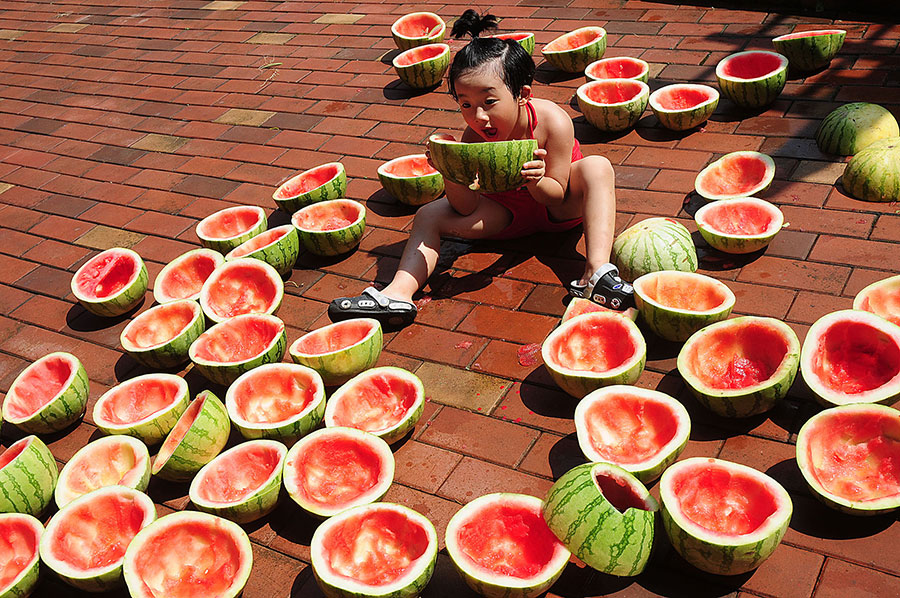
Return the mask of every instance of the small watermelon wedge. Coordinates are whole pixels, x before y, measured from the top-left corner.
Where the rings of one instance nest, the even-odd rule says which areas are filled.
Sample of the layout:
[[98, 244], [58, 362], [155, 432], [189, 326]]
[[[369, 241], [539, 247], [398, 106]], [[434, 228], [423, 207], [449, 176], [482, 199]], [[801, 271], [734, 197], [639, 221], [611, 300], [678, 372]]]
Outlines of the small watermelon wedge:
[[310, 332], [296, 340], [289, 348], [288, 352], [294, 362], [311, 368], [320, 374], [325, 385], [330, 386], [342, 384], [354, 376], [374, 366], [378, 360], [383, 346], [383, 335], [380, 323], [376, 320], [368, 318], [354, 318], [322, 327]]
[[147, 489], [150, 479], [150, 456], [146, 445], [136, 437], [125, 435], [115, 435], [102, 437], [89, 443], [77, 451], [61, 470], [54, 493], [55, 502], [60, 509], [78, 497], [100, 488], [113, 485], [124, 486], [143, 492]]
[[295, 175], [280, 185], [273, 193], [273, 199], [279, 207], [290, 215], [304, 207], [319, 202], [341, 198], [346, 194], [347, 180], [345, 168], [340, 162], [332, 162], [320, 165]]
[[188, 385], [184, 379], [177, 375], [165, 373], [155, 373], [138, 376], [125, 381], [111, 388], [96, 401], [93, 408], [93, 422], [108, 435], [125, 434], [137, 437], [148, 445], [152, 445], [161, 442], [172, 429], [187, 407], [190, 400]]
[[531, 32], [513, 32], [509, 33], [503, 33], [490, 36], [500, 39], [516, 41], [529, 55], [533, 55], [535, 44], [535, 35]]
[[900, 274], [871, 283], [860, 291], [854, 299], [853, 308], [874, 313], [895, 324], [900, 325]]
[[152, 474], [171, 481], [187, 481], [193, 478], [194, 474], [221, 452], [228, 440], [231, 426], [227, 409], [211, 391], [207, 390], [200, 393], [189, 405], [163, 443], [152, 464]]
[[211, 322], [219, 323], [239, 315], [258, 314], [273, 315], [281, 305], [284, 294], [284, 284], [282, 278], [274, 267], [263, 261], [250, 258], [242, 258], [226, 262], [213, 271], [202, 287], [199, 301], [204, 313]]
[[576, 92], [578, 104], [586, 120], [599, 130], [606, 132], [618, 132], [634, 126], [642, 116], [649, 100], [650, 90], [647, 84], [639, 80], [623, 79], [605, 79], [588, 82], [579, 87]]
[[377, 170], [378, 177], [383, 187], [387, 192], [401, 203], [412, 206], [419, 206], [430, 202], [439, 197], [444, 191], [444, 183], [442, 175], [428, 163], [425, 154], [414, 154], [393, 159], [381, 165]]
[[714, 202], [700, 208], [695, 214], [695, 221], [702, 236], [711, 247], [730, 254], [745, 254], [757, 251], [767, 247], [784, 225], [784, 215], [778, 207], [764, 200], [751, 197], [745, 197], [726, 201]]
[[335, 199], [317, 203], [300, 209], [292, 217], [292, 223], [298, 230], [300, 241], [305, 249], [314, 255], [328, 257], [334, 256], [349, 252], [359, 245], [365, 230], [366, 220], [366, 208], [359, 202], [348, 199]]
[[189, 357], [201, 374], [213, 383], [224, 385], [229, 385], [243, 373], [263, 364], [280, 362], [284, 355], [287, 345], [284, 322], [275, 316], [256, 314], [248, 314], [235, 317], [213, 326], [199, 337], [189, 348]]
[[198, 302], [191, 300], [176, 300], [156, 306], [136, 316], [121, 332], [120, 341], [122, 348], [138, 362], [151, 369], [168, 369], [188, 361], [188, 351], [190, 346], [206, 328], [205, 316]]
[[270, 229], [248, 240], [232, 250], [225, 257], [226, 261], [246, 257], [259, 259], [275, 268], [279, 275], [284, 276], [288, 275], [293, 268], [299, 254], [299, 240], [296, 229], [292, 225], [288, 224]]
[[0, 487], [9, 490], [0, 494], [0, 513], [25, 513], [30, 515], [39, 516], [51, 502], [59, 473], [58, 465], [48, 446], [35, 435], [30, 435], [10, 445], [0, 456]]
[[788, 59], [783, 55], [773, 52], [753, 50], [735, 53], [721, 60], [716, 67], [716, 75], [722, 94], [737, 105], [744, 108], [761, 108], [772, 104], [777, 98], [786, 84], [787, 76]]

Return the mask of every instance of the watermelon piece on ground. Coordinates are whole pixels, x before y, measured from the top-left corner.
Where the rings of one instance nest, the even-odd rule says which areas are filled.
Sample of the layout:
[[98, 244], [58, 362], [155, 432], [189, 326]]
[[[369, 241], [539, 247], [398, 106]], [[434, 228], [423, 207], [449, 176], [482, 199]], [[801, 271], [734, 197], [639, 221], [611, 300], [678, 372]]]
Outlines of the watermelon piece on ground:
[[784, 88], [787, 80], [788, 59], [783, 55], [773, 52], [753, 50], [735, 53], [721, 60], [716, 67], [716, 75], [722, 94], [740, 107], [747, 108], [761, 108], [772, 104]]
[[139, 255], [134, 250], [123, 248], [113, 248], [102, 252], [92, 258], [80, 267], [71, 280], [71, 289], [74, 296], [86, 310], [100, 317], [113, 317], [121, 315], [135, 308], [143, 299], [148, 287], [148, 275], [145, 264]]
[[143, 492], [147, 490], [151, 473], [150, 456], [146, 445], [136, 437], [124, 435], [102, 437], [87, 444], [76, 452], [60, 471], [58, 481], [54, 492], [55, 502], [60, 509], [78, 497], [100, 488], [116, 485], [128, 487]]
[[415, 12], [404, 15], [392, 23], [391, 30], [392, 38], [399, 49], [404, 51], [417, 46], [442, 42], [446, 32], [446, 25], [442, 18], [433, 12]]
[[201, 306], [194, 300], [176, 300], [153, 307], [136, 316], [120, 333], [120, 342], [124, 350], [138, 362], [152, 369], [168, 369], [188, 361], [189, 347], [205, 329], [206, 323]]
[[341, 198], [345, 195], [347, 186], [346, 170], [341, 162], [332, 162], [320, 165], [295, 175], [280, 185], [273, 193], [273, 199], [279, 207], [288, 213], [293, 214], [302, 208], [315, 203]]
[[768, 246], [784, 225], [784, 215], [778, 207], [764, 200], [750, 197], [745, 197], [724, 201], [714, 202], [700, 208], [695, 214], [695, 220], [701, 235], [711, 247], [730, 254], [746, 254], [761, 250]]
[[861, 290], [854, 299], [853, 308], [874, 313], [895, 324], [900, 325], [900, 274], [870, 284]]
[[202, 286], [213, 270], [224, 262], [224, 258], [220, 252], [205, 247], [191, 250], [179, 256], [164, 266], [154, 281], [153, 290], [155, 300], [161, 304], [181, 299], [198, 300]]
[[545, 45], [542, 50], [542, 54], [547, 61], [560, 70], [571, 73], [580, 73], [591, 63], [603, 57], [607, 46], [607, 33], [604, 28], [597, 26], [586, 26], [561, 35]]
[[446, 44], [439, 43], [423, 45], [411, 48], [401, 53], [393, 59], [392, 64], [397, 75], [403, 83], [414, 89], [425, 89], [433, 87], [441, 83], [443, 77], [450, 65], [450, 47]]
[[383, 336], [381, 324], [376, 320], [369, 318], [354, 318], [315, 329], [297, 339], [289, 348], [288, 352], [294, 362], [311, 368], [320, 374], [325, 385], [329, 386], [342, 384], [354, 376], [374, 366], [378, 360], [383, 347]]
[[257, 206], [237, 206], [226, 208], [208, 216], [199, 222], [196, 227], [196, 233], [202, 245], [207, 248], [214, 250], [224, 255], [245, 241], [266, 230], [267, 226], [267, 219], [264, 210]]
[[671, 84], [658, 89], [651, 94], [648, 101], [649, 106], [663, 127], [676, 131], [684, 131], [695, 128], [707, 120], [714, 113], [719, 101], [719, 92], [710, 86], [697, 84]]
[[297, 228], [301, 244], [309, 252], [317, 256], [330, 257], [349, 252], [358, 246], [365, 230], [366, 220], [366, 209], [361, 203], [348, 199], [336, 199], [321, 202], [302, 208], [292, 216], [292, 224]]
[[633, 282], [635, 301], [642, 320], [658, 337], [674, 342], [683, 342], [701, 328], [729, 317], [735, 302], [735, 295], [724, 283], [714, 278], [694, 272], [661, 271], [645, 274]]
[[0, 515], [0, 551], [0, 596], [7, 598], [23, 598], [29, 596], [38, 582], [40, 569], [39, 542], [44, 529], [40, 521], [31, 515], [16, 513], [5, 513]]
[[839, 29], [829, 29], [798, 32], [786, 34], [772, 39], [776, 52], [788, 57], [790, 68], [802, 71], [812, 71], [820, 69], [828, 65], [832, 59], [840, 50], [844, 42], [846, 31]]
[[615, 132], [624, 130], [634, 126], [641, 117], [649, 100], [649, 86], [642, 81], [626, 79], [607, 79], [587, 82], [575, 90], [579, 107], [586, 120], [596, 128], [606, 132]]
[[695, 179], [695, 191], [707, 200], [723, 200], [756, 195], [768, 189], [774, 179], [775, 171], [775, 161], [768, 155], [753, 151], [739, 151], [727, 154], [704, 168]]
[[30, 435], [10, 445], [0, 456], [0, 487], [7, 491], [0, 494], [0, 513], [24, 513], [38, 517], [46, 508], [52, 499], [59, 473], [58, 465], [49, 448], [36, 436]]
[[25, 433], [36, 434], [50, 433], [62, 430], [79, 420], [85, 412], [89, 393], [89, 379], [83, 365], [74, 355], [64, 352], [55, 352], [44, 356], [31, 364], [16, 377], [9, 389], [3, 402], [2, 414], [4, 420], [16, 426]]

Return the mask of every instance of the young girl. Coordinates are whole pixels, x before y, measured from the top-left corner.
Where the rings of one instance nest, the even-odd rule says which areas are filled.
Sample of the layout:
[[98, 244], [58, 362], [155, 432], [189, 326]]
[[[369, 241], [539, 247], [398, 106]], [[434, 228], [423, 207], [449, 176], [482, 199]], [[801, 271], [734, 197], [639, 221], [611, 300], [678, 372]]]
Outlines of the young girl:
[[522, 172], [526, 185], [508, 192], [485, 194], [445, 179], [445, 196], [418, 209], [395, 276], [381, 292], [370, 286], [360, 296], [335, 299], [328, 308], [332, 321], [356, 317], [373, 317], [388, 325], [405, 325], [413, 322], [417, 310], [411, 299], [433, 272], [438, 258], [441, 236], [471, 239], [510, 239], [538, 232], [566, 231], [583, 223], [586, 246], [586, 260], [583, 276], [569, 285], [570, 295], [589, 298], [611, 309], [624, 310], [633, 304], [632, 287], [619, 278], [617, 269], [609, 261], [614, 232], [615, 208], [614, 173], [608, 159], [598, 156], [582, 156], [569, 115], [555, 103], [533, 97], [531, 85], [536, 67], [531, 57], [516, 41], [477, 36], [486, 29], [496, 27], [496, 18], [468, 10], [453, 24], [452, 37], [470, 34], [474, 39], [455, 55], [448, 75], [450, 92], [457, 101], [467, 126], [462, 136], [463, 143], [534, 138], [538, 143], [533, 160], [525, 163]]

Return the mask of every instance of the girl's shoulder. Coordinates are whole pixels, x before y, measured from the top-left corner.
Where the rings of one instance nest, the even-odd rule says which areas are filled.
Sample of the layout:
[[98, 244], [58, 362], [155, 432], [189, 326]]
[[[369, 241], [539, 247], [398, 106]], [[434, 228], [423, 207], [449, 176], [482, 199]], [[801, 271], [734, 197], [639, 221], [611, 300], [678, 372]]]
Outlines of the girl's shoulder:
[[555, 103], [549, 100], [535, 98], [531, 100], [534, 107], [537, 118], [537, 131], [543, 130], [548, 137], [552, 133], [563, 132], [569, 134], [574, 135], [574, 127], [571, 119], [564, 109]]

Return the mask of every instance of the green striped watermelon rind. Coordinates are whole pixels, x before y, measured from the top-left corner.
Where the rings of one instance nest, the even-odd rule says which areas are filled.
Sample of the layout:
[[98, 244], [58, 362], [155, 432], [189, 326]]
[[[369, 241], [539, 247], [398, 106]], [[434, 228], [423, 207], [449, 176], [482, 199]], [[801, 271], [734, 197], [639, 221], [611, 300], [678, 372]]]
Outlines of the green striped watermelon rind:
[[[586, 564], [604, 573], [617, 576], [636, 576], [644, 570], [650, 558], [654, 539], [655, 516], [659, 506], [644, 485], [634, 476], [618, 466], [607, 463], [587, 463], [575, 467], [564, 474], [554, 483], [544, 499], [543, 516], [551, 530], [569, 550]], [[646, 508], [630, 507], [621, 512], [606, 499], [596, 481], [598, 475], [610, 476], [623, 486], [630, 487]]]
[[533, 139], [513, 140], [494, 142], [464, 143], [444, 138], [439, 135], [433, 135], [427, 140], [431, 159], [436, 168], [446, 180], [469, 186], [474, 190], [484, 193], [493, 193], [519, 188], [525, 181], [521, 174], [522, 168], [525, 163], [534, 159], [534, 152], [537, 148], [537, 141]]
[[[721, 60], [716, 67], [716, 75], [720, 89], [723, 95], [742, 108], [760, 108], [772, 104], [778, 97], [786, 84], [787, 78], [788, 59], [779, 53], [757, 50], [750, 50], [732, 54]], [[723, 71], [729, 60], [745, 56], [752, 54], [759, 54], [775, 56], [779, 58], [781, 64], [779, 68], [762, 76], [750, 79], [743, 79], [726, 76]]]
[[31, 515], [22, 513], [5, 513], [0, 515], [0, 521], [7, 523], [19, 522], [31, 528], [34, 532], [35, 542], [33, 555], [14, 579], [9, 580], [6, 586], [0, 586], [0, 598], [26, 598], [30, 596], [39, 579], [41, 564], [39, 553], [39, 541], [45, 529], [38, 519]]
[[321, 202], [317, 205], [325, 206], [345, 204], [353, 205], [358, 214], [357, 219], [349, 225], [340, 229], [321, 231], [304, 229], [299, 224], [298, 211], [292, 218], [292, 224], [297, 228], [300, 241], [304, 248], [312, 254], [323, 257], [331, 257], [344, 254], [351, 251], [358, 246], [362, 239], [366, 224], [367, 211], [363, 204], [354, 200], [346, 199], [336, 199]]
[[[398, 504], [383, 502], [378, 502], [351, 508], [329, 518], [319, 525], [313, 535], [310, 545], [311, 562], [315, 578], [320, 589], [328, 598], [416, 598], [421, 595], [431, 578], [436, 564], [438, 544], [437, 533], [432, 522], [427, 518], [411, 508]], [[360, 583], [346, 576], [331, 573], [325, 559], [326, 552], [323, 547], [324, 538], [333, 526], [341, 524], [344, 519], [355, 516], [367, 510], [391, 510], [401, 514], [411, 521], [410, 525], [418, 525], [424, 530], [428, 540], [428, 545], [422, 555], [414, 561], [411, 570], [399, 581], [387, 587], [381, 587]]]
[[[52, 551], [51, 543], [55, 540], [61, 543], [63, 552], [67, 549], [66, 541], [68, 537], [64, 531], [57, 531], [60, 526], [65, 525], [68, 514], [77, 509], [83, 509], [93, 501], [107, 495], [115, 495], [123, 502], [135, 506], [144, 513], [139, 527], [144, 528], [156, 520], [156, 508], [151, 498], [143, 492], [124, 486], [108, 486], [93, 491], [79, 497], [70, 502], [51, 518], [41, 539], [40, 552], [42, 562], [57, 576], [72, 587], [91, 593], [105, 592], [119, 588], [123, 585], [122, 565], [124, 560], [124, 554], [117, 560], [88, 571], [75, 567], [71, 564], [56, 558]], [[77, 541], [77, 534], [73, 539]]]
[[[288, 448], [281, 442], [269, 439], [256, 439], [243, 442], [221, 453], [207, 464], [194, 476], [189, 489], [190, 500], [198, 510], [240, 524], [256, 521], [270, 513], [277, 507], [282, 486], [283, 471]], [[271, 474], [254, 492], [240, 500], [229, 502], [212, 502], [200, 498], [199, 490], [207, 471], [216, 467], [218, 459], [227, 458], [232, 455], [261, 446], [266, 447], [278, 454], [279, 464]]]
[[[658, 89], [650, 94], [648, 104], [661, 125], [668, 129], [676, 131], [684, 131], [695, 128], [707, 120], [716, 110], [719, 100], [719, 91], [707, 85], [697, 84], [671, 84]], [[667, 109], [660, 105], [658, 98], [663, 95], [680, 89], [699, 90], [706, 94], [708, 99], [691, 107], [682, 109]]]
[[[674, 342], [684, 342], [693, 334], [706, 326], [725, 319], [730, 315], [735, 303], [735, 296], [728, 286], [716, 279], [699, 273], [687, 272], [662, 271], [647, 273], [633, 282], [635, 303], [643, 321], [651, 331], [661, 338]], [[691, 310], [668, 306], [656, 301], [644, 292], [643, 285], [652, 283], [654, 279], [661, 276], [683, 278], [687, 284], [700, 284], [716, 288], [724, 298], [721, 304], [711, 308], [702, 310]]]
[[[450, 64], [450, 45], [440, 43], [416, 46], [401, 53], [393, 59], [392, 64], [399, 79], [413, 89], [428, 89], [440, 84]], [[434, 56], [408, 64], [403, 64], [404, 60], [414, 57], [426, 52], [439, 51], [439, 53]]]
[[266, 349], [257, 355], [244, 360], [228, 362], [219, 362], [203, 359], [196, 355], [196, 346], [206, 334], [213, 336], [221, 329], [216, 327], [229, 327], [229, 321], [225, 321], [210, 328], [193, 343], [189, 352], [190, 358], [195, 367], [205, 378], [211, 382], [225, 386], [229, 385], [241, 375], [254, 368], [264, 364], [280, 362], [284, 356], [287, 346], [284, 323], [277, 317], [269, 315], [249, 314], [235, 318], [262, 318], [278, 325], [279, 332], [274, 336]]
[[249, 240], [232, 250], [225, 257], [225, 261], [244, 258], [252, 258], [260, 260], [272, 266], [280, 276], [286, 276], [291, 272], [299, 255], [300, 243], [296, 228], [289, 224], [281, 226], [273, 228], [266, 232], [276, 231], [285, 233], [276, 240], [265, 246], [241, 255], [237, 255], [247, 245], [253, 242], [255, 238]]
[[[544, 46], [541, 53], [545, 59], [558, 69], [570, 73], [580, 73], [591, 63], [602, 58], [607, 48], [607, 33], [604, 28], [597, 26], [588, 26], [571, 31], [556, 38]], [[547, 49], [556, 42], [562, 44], [566, 38], [591, 33], [597, 35], [594, 40], [577, 48], [558, 50]]]
[[[391, 27], [391, 31], [392, 37], [398, 49], [405, 51], [418, 46], [435, 43], [441, 43], [445, 37], [446, 31], [446, 25], [442, 18], [436, 14], [429, 12], [417, 12], [404, 15], [396, 20]], [[433, 18], [436, 25], [436, 29], [433, 28], [429, 35], [415, 37], [411, 37], [400, 34], [397, 27], [404, 19], [417, 16], [425, 16]]]
[[[136, 316], [122, 331], [120, 335], [120, 343], [125, 351], [141, 364], [151, 369], [168, 369], [189, 361], [188, 351], [191, 344], [202, 334], [206, 327], [206, 323], [203, 311], [199, 304], [193, 300], [185, 299], [173, 301], [156, 306]], [[193, 316], [190, 322], [172, 338], [164, 342], [151, 347], [140, 347], [129, 341], [129, 334], [135, 327], [148, 325], [145, 320], [151, 322], [162, 313], [181, 305], [188, 306], [193, 312]]]
[[416, 176], [397, 176], [390, 173], [390, 168], [396, 164], [400, 164], [404, 161], [415, 159], [425, 160], [425, 154], [414, 154], [393, 159], [381, 165], [377, 170], [378, 177], [385, 191], [404, 205], [417, 206], [424, 205], [438, 198], [444, 191], [444, 185], [443, 176], [438, 172]]
[[29, 435], [13, 444], [0, 456], [2, 460], [5, 452], [22, 450], [0, 469], [0, 513], [8, 513], [15, 512], [38, 516], [46, 509], [52, 499], [59, 472], [55, 458], [44, 442], [34, 435]]
[[[597, 129], [606, 132], [616, 132], [625, 130], [635, 125], [641, 117], [649, 101], [650, 89], [648, 85], [641, 81], [629, 79], [607, 79], [600, 81], [590, 81], [580, 86], [576, 91], [576, 95], [579, 107], [586, 120]], [[612, 84], [619, 81], [621, 85], [639, 86], [640, 92], [628, 101], [609, 104], [603, 104], [592, 101], [588, 95], [590, 88]]]
[[[185, 411], [165, 440], [153, 462], [151, 473], [167, 480], [177, 482], [190, 480], [205, 465], [221, 452], [227, 443], [232, 425], [226, 407], [212, 391], [206, 390], [198, 395]], [[193, 421], [187, 421], [187, 417], [193, 417]], [[182, 425], [189, 426], [182, 431]]]
[[[373, 367], [379, 359], [383, 346], [383, 331], [379, 321], [369, 318], [357, 318], [321, 327], [299, 338], [289, 347], [288, 352], [292, 360], [296, 363], [311, 368], [319, 373], [326, 386], [333, 386], [342, 384], [363, 371]], [[327, 336], [343, 327], [369, 325], [372, 329], [366, 336], [354, 344], [330, 352], [318, 354], [302, 353], [299, 348], [304, 339], [312, 335], [322, 335]]]
[[[116, 247], [102, 252], [93, 257], [80, 267], [71, 280], [71, 291], [83, 308], [95, 315], [101, 317], [115, 317], [127, 313], [142, 301], [148, 288], [149, 278], [145, 263], [137, 252], [126, 248]], [[78, 289], [76, 282], [82, 273], [86, 272], [98, 259], [102, 259], [109, 254], [123, 254], [131, 258], [137, 266], [137, 273], [131, 281], [116, 293], [103, 299], [87, 296]]]
[[489, 36], [502, 39], [511, 39], [519, 44], [529, 55], [533, 55], [535, 44], [535, 35], [531, 32], [511, 32]]
[[[686, 385], [701, 404], [722, 417], [747, 417], [767, 412], [786, 396], [793, 383], [799, 368], [801, 344], [796, 334], [790, 326], [774, 318], [755, 316], [742, 316], [709, 325], [691, 335], [680, 350], [677, 360], [677, 368]], [[691, 365], [695, 344], [701, 343], [708, 337], [714, 337], [727, 331], [749, 326], [769, 329], [782, 337], [787, 345], [786, 352], [774, 372], [764, 381], [746, 388], [712, 388], [696, 375]], [[740, 347], [735, 347], [736, 357], [740, 356]]]
[[[774, 478], [745, 465], [711, 458], [693, 457], [674, 464], [664, 472], [659, 484], [661, 500], [661, 516], [663, 525], [671, 544], [682, 558], [700, 570], [720, 575], [735, 575], [751, 571], [756, 568], [774, 552], [786, 532], [792, 513], [792, 502], [786, 490]], [[681, 469], [702, 467], [707, 462], [727, 471], [739, 471], [758, 480], [769, 489], [779, 508], [761, 528], [752, 533], [730, 539], [723, 534], [712, 533], [696, 524], [675, 508], [678, 502], [671, 488], [671, 481]]]
[[[145, 492], [149, 484], [151, 475], [151, 463], [148, 448], [141, 440], [135, 437], [126, 435], [116, 435], [112, 436], [105, 436], [93, 441], [82, 447], [70, 458], [60, 471], [54, 493], [56, 505], [60, 509], [80, 495], [69, 489], [68, 482], [73, 470], [81, 461], [93, 459], [92, 455], [98, 448], [108, 444], [118, 444], [127, 445], [135, 458], [135, 462], [141, 466], [136, 470], [137, 474], [115, 480], [114, 485], [124, 486]], [[98, 486], [94, 490], [104, 486]]]
[[[215, 270], [204, 283], [200, 295], [199, 302], [204, 314], [211, 323], [221, 323], [236, 316], [232, 315], [222, 315], [215, 311], [210, 301], [210, 296], [215, 294], [218, 288], [220, 278], [228, 274], [230, 270], [235, 270], [248, 266], [260, 270], [268, 279], [274, 289], [274, 296], [267, 298], [267, 307], [261, 311], [246, 311], [236, 315], [274, 315], [280, 307], [284, 297], [284, 281], [275, 268], [265, 261], [244, 257], [225, 262]], [[228, 286], [224, 288], [224, 292], [233, 295], [239, 306], [244, 294], [234, 294], [235, 289]], [[233, 309], [236, 304], [232, 304]]]
[[[647, 350], [644, 338], [634, 321], [625, 315], [614, 312], [590, 312], [568, 320], [552, 331], [544, 341], [541, 348], [542, 359], [551, 377], [558, 386], [573, 397], [580, 399], [589, 393], [602, 387], [620, 384], [632, 384], [637, 381], [645, 367]], [[634, 347], [634, 356], [618, 367], [604, 372], [569, 369], [554, 362], [550, 349], [558, 336], [564, 336], [572, 329], [583, 325], [590, 326], [611, 319], [622, 322]]]
[[761, 199], [748, 197], [726, 200], [729, 205], [751, 204], [764, 209], [771, 215], [771, 223], [765, 232], [754, 235], [745, 235], [733, 234], [718, 230], [704, 220], [705, 216], [710, 212], [729, 208], [716, 202], [705, 205], [695, 212], [695, 221], [702, 238], [713, 248], [726, 253], [742, 255], [759, 251], [768, 246], [784, 225], [784, 214], [777, 206]]
[[843, 45], [846, 34], [846, 30], [834, 29], [802, 32], [805, 36], [795, 37], [799, 32], [779, 36], [772, 39], [775, 50], [788, 58], [791, 69], [808, 72], [818, 70], [828, 65]]
[[690, 272], [696, 271], [698, 267], [697, 253], [690, 233], [684, 225], [670, 218], [654, 217], [640, 221], [619, 234], [612, 247], [612, 261], [617, 267], [621, 277], [625, 280], [632, 281], [647, 273], [662, 270], [674, 270]]
[[[85, 412], [89, 394], [89, 377], [83, 365], [77, 357], [67, 352], [53, 352], [32, 363], [16, 377], [9, 389], [4, 400], [3, 419], [28, 434], [45, 434], [63, 430], [81, 418]], [[9, 402], [15, 400], [18, 386], [32, 368], [39, 367], [41, 361], [51, 359], [63, 359], [70, 362], [72, 369], [70, 376], [63, 388], [55, 397], [36, 412], [24, 418], [12, 417], [9, 413]]]
[[[172, 429], [190, 402], [190, 396], [187, 382], [179, 376], [166, 373], [150, 373], [132, 378], [113, 387], [101, 396], [94, 405], [92, 417], [94, 424], [107, 435], [129, 435], [138, 438], [149, 446], [160, 443]], [[125, 386], [140, 386], [143, 382], [152, 379], [162, 379], [176, 384], [178, 388], [177, 396], [168, 406], [149, 415], [141, 420], [122, 424], [105, 420], [103, 416], [104, 404]]]
[[[708, 165], [695, 177], [694, 186], [697, 193], [706, 200], [727, 200], [750, 196], [766, 191], [770, 186], [774, 178], [776, 167], [774, 160], [766, 154], [754, 151], [736, 151], [725, 155]], [[725, 166], [729, 161], [743, 160], [748, 158], [757, 160], [765, 164], [765, 173], [763, 178], [756, 186], [733, 193], [723, 194], [716, 193], [706, 187], [704, 183], [706, 178]]]
[[[278, 207], [289, 214], [293, 214], [304, 207], [320, 202], [342, 198], [346, 194], [347, 184], [346, 170], [341, 162], [332, 162], [319, 165], [296, 175], [281, 184], [273, 193], [272, 197]], [[278, 192], [283, 188], [292, 184], [295, 180], [310, 176], [317, 170], [334, 169], [336, 174], [328, 181], [308, 191], [292, 196], [283, 196]]]
[[224, 256], [218, 251], [204, 247], [200, 247], [186, 252], [177, 257], [165, 265], [161, 270], [154, 281], [153, 290], [154, 299], [160, 304], [182, 299], [198, 300], [200, 291], [199, 287], [193, 295], [186, 297], [173, 297], [166, 292], [165, 288], [165, 284], [169, 277], [178, 278], [178, 269], [182, 262], [188, 261], [201, 257], [205, 257], [213, 262], [213, 270], [224, 262]]
[[[878, 104], [863, 102], [854, 102], [839, 106], [824, 118], [817, 129], [815, 139], [820, 151], [827, 154], [854, 156], [875, 143], [887, 139], [893, 139], [895, 143], [900, 133], [900, 126], [892, 113]], [[896, 169], [897, 158], [894, 163]]]
[[[221, 210], [205, 218], [198, 223], [195, 230], [202, 246], [218, 252], [223, 255], [227, 253], [244, 242], [266, 230], [268, 225], [265, 212], [262, 208], [257, 206], [242, 205]], [[211, 221], [222, 216], [226, 212], [253, 211], [257, 216], [256, 224], [243, 232], [228, 238], [216, 238], [202, 233], [202, 229]]]
[[900, 136], [877, 141], [866, 147], [853, 157], [842, 175], [842, 184], [845, 191], [855, 198], [867, 201], [882, 202], [900, 202]]

